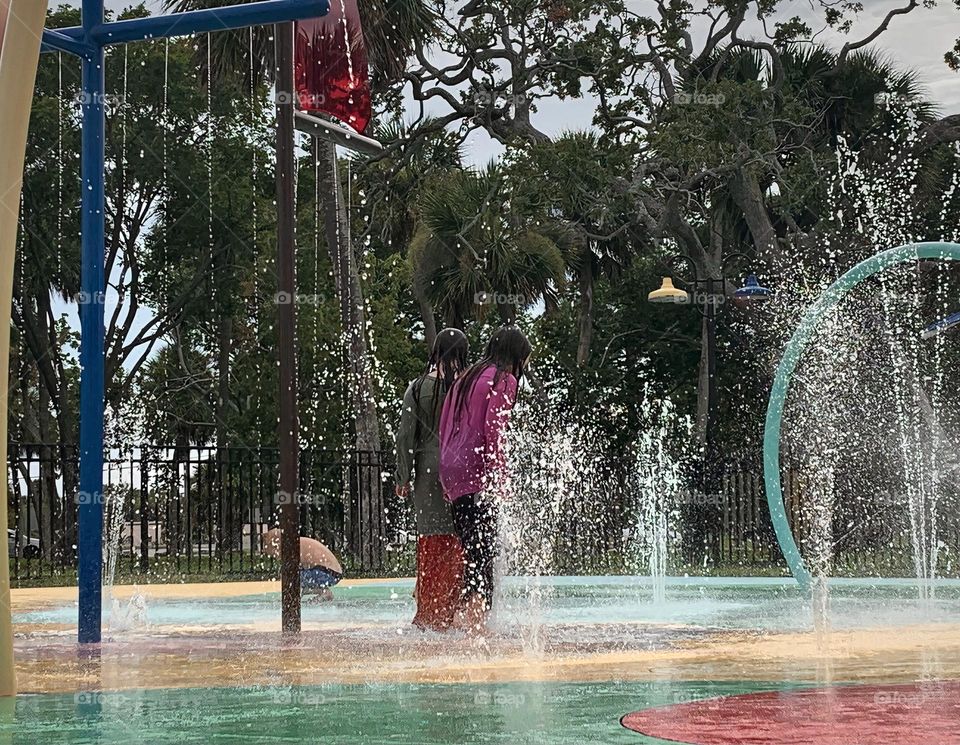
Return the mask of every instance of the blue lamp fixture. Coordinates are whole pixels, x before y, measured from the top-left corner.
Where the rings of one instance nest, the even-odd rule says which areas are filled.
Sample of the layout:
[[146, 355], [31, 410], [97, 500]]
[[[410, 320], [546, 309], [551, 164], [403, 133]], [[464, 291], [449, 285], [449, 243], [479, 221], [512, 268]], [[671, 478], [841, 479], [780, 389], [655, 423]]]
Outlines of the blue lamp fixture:
[[734, 291], [734, 297], [736, 301], [743, 303], [763, 303], [769, 301], [773, 294], [772, 290], [759, 284], [756, 274], [749, 274], [743, 286]]
[[927, 326], [921, 333], [921, 338], [925, 340], [934, 338], [960, 325], [960, 312], [957, 312]]

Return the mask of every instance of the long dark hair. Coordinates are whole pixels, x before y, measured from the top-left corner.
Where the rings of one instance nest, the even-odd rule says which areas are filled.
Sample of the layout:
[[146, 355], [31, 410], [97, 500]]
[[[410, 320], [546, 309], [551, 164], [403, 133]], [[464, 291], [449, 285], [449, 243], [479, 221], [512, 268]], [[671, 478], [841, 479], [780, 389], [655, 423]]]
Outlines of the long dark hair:
[[416, 420], [415, 440], [419, 442], [423, 417], [419, 413], [425, 413], [421, 403], [421, 392], [423, 383], [430, 373], [435, 370], [437, 379], [432, 404], [431, 421], [436, 421], [438, 412], [439, 403], [445, 393], [451, 389], [459, 373], [467, 367], [468, 351], [468, 341], [466, 335], [459, 329], [450, 327], [444, 329], [438, 333], [424, 372], [413, 383], [413, 394], [418, 413]]
[[507, 373], [514, 374], [519, 385], [524, 376], [526, 362], [530, 355], [532, 347], [529, 341], [520, 329], [512, 325], [505, 325], [494, 332], [488, 343], [483, 357], [476, 363], [467, 369], [458, 383], [456, 391], [456, 399], [451, 403], [456, 407], [455, 411], [458, 419], [462, 413], [477, 381], [483, 371], [492, 366], [497, 370], [491, 387], [495, 388]]

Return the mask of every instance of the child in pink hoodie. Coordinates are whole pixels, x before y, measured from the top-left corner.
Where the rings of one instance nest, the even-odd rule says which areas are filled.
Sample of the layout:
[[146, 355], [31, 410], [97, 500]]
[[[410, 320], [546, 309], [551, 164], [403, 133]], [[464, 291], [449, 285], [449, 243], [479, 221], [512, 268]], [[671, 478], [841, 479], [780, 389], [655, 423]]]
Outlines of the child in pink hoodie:
[[503, 476], [502, 436], [531, 352], [531, 345], [522, 332], [514, 326], [506, 326], [497, 330], [490, 339], [484, 357], [460, 376], [444, 401], [440, 422], [440, 450], [439, 475], [446, 499], [451, 502], [453, 521], [465, 553], [464, 584], [459, 625], [471, 629], [482, 629], [486, 616], [492, 605], [494, 560], [497, 552], [497, 505], [489, 492]]

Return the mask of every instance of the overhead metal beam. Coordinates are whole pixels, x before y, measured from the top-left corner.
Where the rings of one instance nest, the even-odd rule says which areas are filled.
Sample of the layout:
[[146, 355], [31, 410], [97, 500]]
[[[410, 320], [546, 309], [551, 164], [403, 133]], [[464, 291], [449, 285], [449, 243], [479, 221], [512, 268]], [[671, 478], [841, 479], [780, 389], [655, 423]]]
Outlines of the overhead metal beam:
[[367, 154], [377, 154], [383, 151], [384, 147], [379, 141], [365, 136], [331, 122], [303, 112], [297, 112], [295, 116], [296, 129], [319, 139], [333, 142], [338, 145], [348, 149]]
[[42, 35], [42, 39], [41, 52], [66, 52], [84, 58], [88, 58], [92, 56], [96, 53], [96, 48], [83, 42], [79, 39], [65, 34], [58, 30], [45, 30]]
[[206, 9], [98, 24], [88, 30], [83, 27], [70, 27], [54, 30], [60, 35], [77, 40], [88, 39], [96, 44], [105, 46], [140, 41], [230, 30], [319, 17], [326, 15], [329, 11], [329, 0], [266, 0], [248, 4]]

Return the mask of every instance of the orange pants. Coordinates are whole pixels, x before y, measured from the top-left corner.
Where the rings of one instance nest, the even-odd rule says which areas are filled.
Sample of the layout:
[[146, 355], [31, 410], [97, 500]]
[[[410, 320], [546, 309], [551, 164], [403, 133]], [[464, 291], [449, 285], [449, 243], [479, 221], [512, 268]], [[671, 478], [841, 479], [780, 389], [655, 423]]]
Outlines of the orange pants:
[[417, 550], [417, 575], [415, 597], [417, 609], [413, 624], [421, 628], [435, 630], [445, 630], [451, 625], [462, 595], [463, 583], [464, 556], [459, 537], [450, 534], [419, 536]]

